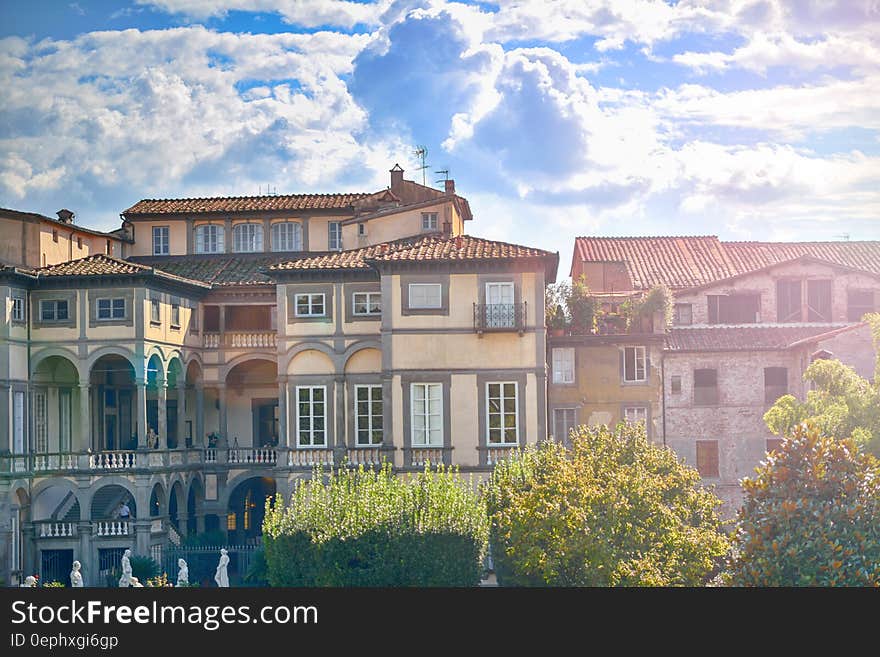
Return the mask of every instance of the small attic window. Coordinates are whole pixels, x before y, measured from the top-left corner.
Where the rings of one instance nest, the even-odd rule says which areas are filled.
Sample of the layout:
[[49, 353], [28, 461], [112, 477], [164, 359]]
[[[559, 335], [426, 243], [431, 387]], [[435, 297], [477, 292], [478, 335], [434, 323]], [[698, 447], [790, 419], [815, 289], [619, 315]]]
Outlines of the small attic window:
[[364, 223], [359, 223], [358, 226], [358, 235], [361, 236], [365, 236], [366, 234], [366, 224]]

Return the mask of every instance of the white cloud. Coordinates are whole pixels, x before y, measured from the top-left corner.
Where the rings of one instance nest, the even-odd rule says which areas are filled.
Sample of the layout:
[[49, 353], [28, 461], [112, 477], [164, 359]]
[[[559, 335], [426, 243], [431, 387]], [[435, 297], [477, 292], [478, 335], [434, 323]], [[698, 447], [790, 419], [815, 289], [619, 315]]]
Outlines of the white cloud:
[[170, 13], [183, 14], [196, 19], [224, 16], [230, 11], [277, 13], [288, 23], [310, 28], [324, 26], [334, 26], [351, 28], [358, 24], [370, 26], [378, 23], [380, 16], [390, 4], [390, 0], [370, 3], [353, 2], [346, 0], [135, 0], [138, 4], [152, 6]]

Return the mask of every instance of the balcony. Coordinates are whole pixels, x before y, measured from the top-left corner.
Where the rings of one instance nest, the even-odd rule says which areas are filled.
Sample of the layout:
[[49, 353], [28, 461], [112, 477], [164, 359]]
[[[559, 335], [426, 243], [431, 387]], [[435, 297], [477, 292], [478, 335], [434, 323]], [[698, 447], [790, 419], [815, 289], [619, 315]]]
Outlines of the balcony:
[[204, 332], [203, 337], [203, 347], [208, 349], [227, 348], [237, 349], [266, 348], [274, 349], [276, 345], [277, 335], [276, 331], [237, 331], [224, 333], [214, 332]]
[[510, 304], [474, 304], [474, 330], [481, 335], [485, 332], [506, 332], [517, 331], [522, 335], [525, 328], [527, 306], [526, 302]]

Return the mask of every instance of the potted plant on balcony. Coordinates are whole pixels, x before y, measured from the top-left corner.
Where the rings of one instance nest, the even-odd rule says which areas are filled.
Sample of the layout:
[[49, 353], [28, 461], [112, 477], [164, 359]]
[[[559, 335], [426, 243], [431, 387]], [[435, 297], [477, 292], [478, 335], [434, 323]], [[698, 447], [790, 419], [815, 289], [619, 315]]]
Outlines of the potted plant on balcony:
[[568, 322], [562, 305], [558, 304], [555, 309], [548, 317], [548, 328], [549, 326], [551, 336], [558, 337], [563, 336]]
[[579, 334], [589, 334], [594, 332], [599, 305], [597, 299], [592, 295], [585, 279], [583, 275], [572, 283], [571, 290], [566, 300], [571, 316], [572, 332]]
[[673, 297], [669, 288], [663, 284], [652, 287], [641, 299], [628, 299], [622, 306], [627, 308], [627, 328], [632, 331], [651, 332], [653, 328], [653, 322], [655, 315], [659, 315], [658, 319], [662, 322], [664, 329], [671, 325], [673, 312]]

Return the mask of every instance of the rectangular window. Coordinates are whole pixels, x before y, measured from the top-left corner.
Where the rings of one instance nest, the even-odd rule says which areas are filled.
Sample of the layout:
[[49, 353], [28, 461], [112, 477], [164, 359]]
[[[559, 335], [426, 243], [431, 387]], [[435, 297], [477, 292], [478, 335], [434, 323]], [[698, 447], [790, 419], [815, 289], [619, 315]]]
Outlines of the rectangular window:
[[153, 248], [153, 255], [168, 255], [170, 251], [170, 245], [169, 238], [170, 226], [154, 226], [152, 230]]
[[13, 454], [23, 454], [25, 450], [24, 448], [25, 424], [25, 393], [22, 391], [14, 391], [13, 396]]
[[150, 299], [150, 319], [152, 323], [161, 323], [160, 305], [160, 301], [157, 299]]
[[734, 295], [707, 295], [708, 307], [708, 324], [734, 324], [755, 323], [759, 321], [760, 305], [760, 294], [736, 294]]
[[365, 236], [366, 234], [366, 223], [362, 222], [358, 224], [358, 235], [361, 236]]
[[670, 385], [672, 395], [673, 394], [680, 394], [682, 390], [682, 379], [680, 375], [672, 375]]
[[305, 293], [295, 295], [295, 314], [299, 317], [319, 317], [325, 315], [325, 295], [322, 293]]
[[719, 475], [719, 463], [718, 442], [715, 440], [698, 440], [696, 443], [696, 452], [697, 468], [700, 475], [705, 478], [717, 478]]
[[342, 227], [341, 222], [335, 221], [328, 222], [328, 249], [337, 251], [342, 250]]
[[40, 300], [40, 315], [41, 321], [64, 321], [69, 319], [68, 308], [68, 300]]
[[488, 282], [485, 288], [485, 326], [492, 328], [511, 328], [516, 326], [516, 309], [514, 303], [515, 286], [513, 282]]
[[83, 248], [82, 243], [82, 238], [83, 237], [79, 236], [77, 238], [77, 248], [81, 250]]
[[877, 310], [874, 299], [874, 290], [848, 290], [847, 317], [848, 321], [856, 322], [861, 320], [866, 313], [871, 313]]
[[647, 407], [641, 406], [636, 406], [632, 407], [624, 407], [624, 421], [628, 424], [636, 424], [640, 422], [644, 422], [647, 428]]
[[717, 374], [717, 370], [713, 369], [694, 369], [694, 405], [716, 405], [718, 401]]
[[553, 434], [557, 441], [568, 441], [571, 431], [575, 428], [576, 422], [576, 408], [558, 408], [553, 410]]
[[57, 243], [59, 239], [59, 235], [57, 230], [53, 229], [52, 234], [53, 242], [55, 242]]
[[383, 440], [383, 394], [381, 385], [356, 385], [355, 390], [355, 432], [357, 445], [380, 445]]
[[780, 397], [788, 393], [788, 370], [784, 367], [769, 367], [764, 369], [764, 399], [766, 404], [773, 404]]
[[13, 297], [12, 302], [12, 321], [24, 321], [24, 299], [20, 297]]
[[297, 446], [302, 447], [322, 447], [326, 445], [326, 386], [297, 386]]
[[106, 242], [105, 247], [105, 251], [107, 255], [111, 255], [112, 253], [112, 244], [109, 238]]
[[227, 514], [227, 531], [235, 531], [237, 526], [237, 518], [236, 513], [232, 512]]
[[573, 384], [575, 379], [575, 352], [574, 348], [552, 348], [552, 355], [551, 363], [552, 371], [552, 382], [555, 384]]
[[781, 323], [784, 322], [798, 322], [802, 321], [801, 302], [801, 289], [802, 285], [800, 280], [777, 280], [777, 321]]
[[277, 252], [280, 251], [298, 251], [302, 249], [302, 228], [300, 223], [296, 222], [281, 222], [272, 224], [272, 250]]
[[246, 223], [235, 225], [233, 229], [233, 248], [234, 252], [243, 253], [258, 252], [263, 251], [263, 224]]
[[413, 383], [411, 387], [411, 410], [412, 430], [411, 441], [413, 446], [429, 446], [440, 447], [443, 443], [442, 383]]
[[436, 231], [438, 228], [438, 213], [433, 212], [431, 213], [422, 213], [422, 229], [426, 231]]
[[107, 298], [107, 299], [97, 299], [97, 319], [102, 320], [125, 319], [125, 298]]
[[832, 322], [832, 280], [807, 280], [808, 321], [813, 322]]
[[442, 286], [438, 283], [423, 284], [419, 283], [411, 283], [408, 288], [409, 296], [409, 308], [414, 309], [433, 309], [442, 307]]
[[222, 253], [225, 249], [225, 227], [215, 224], [203, 224], [195, 227], [195, 252], [201, 254]]
[[772, 439], [766, 439], [766, 451], [767, 453], [779, 451], [783, 443], [783, 439], [774, 438]]
[[487, 383], [486, 393], [487, 403], [487, 433], [489, 445], [513, 445], [518, 443], [518, 404], [517, 391], [518, 387], [516, 382], [499, 382], [495, 383]]
[[363, 293], [353, 293], [353, 315], [377, 315], [381, 314], [381, 292], [365, 292]]
[[33, 399], [34, 405], [33, 409], [35, 434], [34, 439], [34, 448], [37, 453], [44, 453], [48, 452], [47, 401], [47, 395], [45, 390], [35, 391]]
[[623, 357], [623, 380], [626, 382], [643, 382], [647, 380], [647, 364], [646, 347], [642, 346], [635, 346], [633, 347], [624, 347], [622, 351]]
[[72, 398], [70, 389], [59, 389], [59, 451], [65, 453], [70, 451], [72, 443], [71, 437], [72, 435]]
[[171, 308], [171, 326], [174, 328], [180, 328], [180, 305], [176, 303], [172, 303]]
[[693, 323], [692, 312], [692, 304], [688, 303], [675, 303], [673, 309], [673, 325], [690, 325]]

